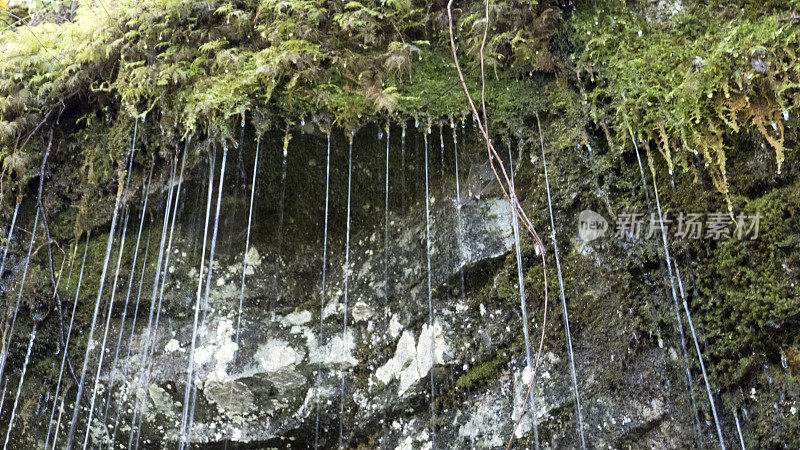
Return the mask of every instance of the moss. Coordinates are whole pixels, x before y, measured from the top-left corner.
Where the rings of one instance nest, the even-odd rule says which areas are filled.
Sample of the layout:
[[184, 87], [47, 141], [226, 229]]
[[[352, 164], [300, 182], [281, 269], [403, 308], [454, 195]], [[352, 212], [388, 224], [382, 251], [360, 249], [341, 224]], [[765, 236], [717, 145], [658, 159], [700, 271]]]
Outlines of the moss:
[[694, 306], [703, 312], [703, 331], [710, 344], [708, 350], [714, 359], [715, 382], [729, 387], [739, 382], [759, 366], [764, 359], [776, 360], [780, 347], [799, 343], [791, 331], [800, 326], [796, 312], [800, 306], [797, 275], [790, 268], [800, 263], [800, 253], [797, 249], [800, 238], [796, 234], [800, 206], [796, 193], [800, 185], [796, 184], [772, 191], [748, 203], [742, 213], [748, 215], [760, 214], [759, 236], [755, 239], [734, 239], [723, 242], [709, 252], [707, 261], [700, 265], [699, 297]]
[[590, 82], [587, 92], [591, 119], [606, 130], [618, 149], [634, 134], [638, 140], [658, 149], [671, 172], [676, 168], [688, 172], [695, 155], [699, 155], [719, 192], [728, 195], [729, 185], [726, 161], [731, 137], [748, 130], [758, 133], [773, 148], [779, 173], [787, 147], [787, 140], [796, 138], [785, 122], [796, 113], [800, 93], [796, 88], [799, 77], [796, 53], [791, 49], [800, 36], [796, 27], [779, 21], [792, 12], [792, 6], [783, 2], [770, 2], [766, 5], [744, 2], [740, 5], [696, 2], [687, 2], [684, 10], [665, 22], [648, 18], [644, 4], [634, 7], [612, 0], [598, 3], [598, 10], [587, 9], [577, 12], [572, 22], [572, 43], [579, 49], [573, 63], [581, 78]]
[[505, 351], [499, 351], [492, 360], [484, 362], [475, 366], [467, 373], [459, 377], [456, 382], [456, 386], [463, 389], [473, 387], [477, 385], [482, 384], [495, 377], [501, 371], [505, 368], [508, 363], [509, 359]]

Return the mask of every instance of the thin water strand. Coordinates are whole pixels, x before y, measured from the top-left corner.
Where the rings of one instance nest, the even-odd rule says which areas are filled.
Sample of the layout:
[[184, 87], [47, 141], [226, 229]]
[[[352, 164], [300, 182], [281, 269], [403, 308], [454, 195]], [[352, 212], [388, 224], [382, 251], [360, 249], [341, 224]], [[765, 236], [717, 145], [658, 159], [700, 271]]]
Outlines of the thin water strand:
[[26, 279], [33, 247], [35, 240], [38, 223], [40, 208], [37, 207], [33, 230], [31, 238], [21, 281], [18, 293], [18, 296], [13, 315], [11, 326], [8, 333], [8, 340], [3, 342], [2, 354], [0, 354], [0, 379], [2, 379], [6, 365], [8, 354], [10, 348], [18, 312]]
[[162, 222], [161, 237], [156, 265], [147, 326], [145, 330], [145, 335], [140, 344], [143, 360], [137, 384], [137, 397], [133, 411], [131, 427], [131, 433], [129, 439], [129, 447], [133, 446], [133, 436], [138, 435], [137, 426], [137, 419], [142, 402], [147, 400], [139, 397], [139, 394], [143, 389], [147, 375], [147, 371], [149, 367], [149, 349], [150, 345], [155, 306], [157, 297], [164, 255], [164, 248], [166, 243], [169, 220], [172, 202], [174, 182], [176, 167], [177, 163], [173, 160], [171, 167], [166, 205]]
[[[68, 435], [67, 450], [72, 448], [78, 421], [78, 417], [80, 410], [80, 402], [82, 397], [85, 381], [85, 377], [92, 348], [92, 343], [97, 322], [97, 318], [102, 297], [108, 265], [113, 244], [114, 234], [116, 227], [123, 190], [119, 189], [117, 193], [111, 226], [109, 233], [103, 265], [99, 282], [98, 292], [95, 303], [91, 325], [87, 341], [87, 346], [86, 350], [76, 397], [73, 409], [73, 415]], [[90, 422], [87, 422], [87, 427], [90, 427]]]
[[441, 156], [440, 160], [441, 164], [441, 185], [442, 193], [446, 192], [445, 191], [445, 149], [443, 135], [443, 126], [440, 122], [439, 127], [439, 132], [440, 150]]
[[[148, 202], [153, 169], [153, 164], [150, 171], [143, 201], [140, 217], [140, 224], [138, 229], [131, 270], [128, 282], [128, 287], [125, 300], [123, 305], [119, 331], [114, 356], [110, 365], [112, 373], [116, 367], [118, 362], [119, 353], [122, 342], [123, 333], [127, 316], [128, 307], [133, 286], [133, 280], [137, 266], [137, 262], [143, 228], [144, 220]], [[103, 425], [105, 425], [107, 418], [108, 410], [111, 399], [113, 383], [113, 377], [109, 384], [103, 417]]]
[[[512, 222], [514, 234], [517, 264], [518, 285], [520, 296], [520, 304], [523, 322], [523, 334], [525, 343], [526, 357], [526, 366], [532, 373], [533, 369], [530, 343], [525, 288], [522, 261], [522, 257], [519, 228], [518, 219], [516, 214], [512, 214]], [[537, 450], [540, 446], [539, 440], [538, 425], [536, 415], [535, 392], [532, 392], [529, 399], [534, 435], [534, 446]], [[510, 178], [511, 184], [511, 190], [512, 210], [517, 210], [518, 206], [515, 192], [513, 158], [510, 145], [508, 145]]]
[[[219, 217], [221, 205], [227, 155], [228, 150], [226, 145], [223, 141], [223, 150], [219, 181], [218, 186], [218, 192], [214, 225], [209, 253], [208, 273], [206, 279], [205, 293], [203, 303], [204, 309], [207, 308], [211, 288], [211, 284], [213, 277], [213, 268], [219, 224]], [[195, 397], [192, 398], [192, 402], [188, 426], [188, 439], [191, 439], [193, 423], [194, 412], [196, 405], [196, 387], [195, 390]], [[191, 385], [194, 385], [193, 377]]]
[[[111, 319], [121, 264], [124, 251], [129, 214], [126, 214], [123, 224], [115, 273], [111, 291], [111, 296], [109, 301], [108, 310], [102, 342], [100, 349], [96, 373], [93, 383], [92, 395], [91, 396], [87, 424], [90, 424], [93, 415], [100, 375], [104, 358], [106, 345]], [[87, 445], [91, 427], [87, 425], [87, 428], [84, 440], [84, 449]]]
[[202, 283], [204, 274], [206, 249], [214, 182], [214, 165], [216, 154], [212, 155], [214, 156], [209, 155], [209, 175], [205, 221], [200, 267], [198, 278], [198, 285], [196, 295], [192, 337], [187, 370], [187, 380], [184, 395], [183, 410], [182, 412], [179, 447], [182, 448], [185, 443], [186, 434], [185, 436], [186, 429], [191, 388], [192, 375], [194, 362], [194, 354], [196, 346], [202, 289]]
[[548, 201], [548, 207], [551, 225], [551, 235], [554, 247], [554, 254], [559, 282], [559, 291], [565, 328], [570, 365], [571, 376], [576, 403], [576, 408], [578, 423], [578, 430], [582, 449], [586, 448], [583, 426], [583, 420], [577, 378], [569, 321], [569, 316], [565, 296], [564, 285], [560, 263], [552, 203], [543, 139], [543, 132], [537, 114], [537, 124], [540, 136], [540, 141], [545, 178], [546, 190]]
[[186, 156], [191, 138], [190, 136], [185, 145], [178, 182], [175, 192], [175, 197], [174, 204], [172, 208], [172, 216], [169, 235], [165, 257], [163, 272], [161, 279], [161, 284], [155, 318], [149, 357], [151, 360], [150, 364], [152, 365], [152, 355], [154, 351], [158, 329], [161, 310], [166, 282], [169, 271], [169, 263], [172, 252], [172, 247], [175, 225], [178, 212], [178, 207], [180, 200], [180, 193], [184, 177], [184, 172], [186, 160]]
[[[78, 298], [80, 293], [88, 248], [89, 236], [87, 233], [85, 248], [74, 301], [68, 330], [64, 346], [61, 364], [54, 397], [53, 408], [51, 414], [44, 448], [47, 449], [50, 437], [50, 434], [53, 418], [57, 404], [59, 391], [68, 354], [68, 348], [70, 341], [78, 302]], [[56, 435], [54, 433], [53, 440], [55, 446]], [[77, 241], [76, 243], [76, 250], [77, 248]]]
[[[344, 270], [344, 301], [342, 342], [346, 342], [347, 328], [348, 302], [349, 286], [349, 275], [350, 269], [349, 260], [350, 238], [351, 202], [352, 172], [352, 147], [354, 134], [352, 131], [349, 136], [348, 176], [347, 199], [346, 232], [345, 261]], [[341, 381], [339, 421], [339, 436], [338, 447], [343, 449], [343, 429], [344, 413], [345, 391], [345, 369], [342, 367], [340, 377]]]
[[3, 409], [8, 381], [7, 379], [6, 379], [3, 384], [3, 391], [1, 396], [0, 397], [0, 414], [1, 414]]
[[[134, 308], [134, 313], [131, 325], [131, 332], [128, 344], [127, 356], [126, 357], [127, 365], [130, 366], [130, 357], [132, 353], [133, 345], [133, 341], [135, 333], [139, 307], [140, 303], [142, 288], [146, 271], [147, 261], [151, 238], [151, 233], [148, 229], [148, 236], [142, 266], [142, 270], [138, 285], [138, 290]], [[117, 402], [117, 407], [115, 415], [114, 430], [112, 434], [111, 444], [109, 444], [109, 448], [113, 448], [117, 432], [119, 428], [120, 414], [123, 401]]]
[[[245, 286], [246, 274], [248, 266], [248, 255], [250, 242], [253, 205], [253, 201], [255, 196], [255, 192], [257, 176], [259, 147], [260, 145], [260, 137], [256, 144], [250, 198], [246, 238], [242, 269], [242, 274], [241, 283], [235, 339], [235, 350], [233, 358], [233, 366], [235, 367], [237, 361], [239, 349], [241, 324]], [[229, 404], [231, 404], [233, 396], [233, 382], [230, 382]], [[226, 435], [226, 446], [228, 440]]]
[[[694, 343], [706, 388], [708, 397], [712, 411], [720, 446], [724, 450], [725, 446], [724, 440], [714, 400], [712, 393], [712, 389], [707, 375], [699, 343], [685, 296], [678, 266], [675, 263], [675, 267], [684, 309], [687, 316], [689, 326]], [[656, 197], [658, 200], [658, 194], [656, 189]]]
[[386, 151], [385, 190], [385, 221], [384, 244], [384, 299], [388, 306], [389, 292], [389, 181], [390, 171], [389, 173], [390, 163], [389, 159], [390, 153], [390, 128], [387, 122], [386, 131]]
[[5, 450], [8, 446], [10, 435], [12, 431], [15, 417], [20, 395], [27, 369], [35, 339], [38, 322], [34, 321], [26, 354], [15, 398], [11, 412], [11, 415], [6, 435], [3, 449]]
[[435, 350], [434, 314], [432, 296], [431, 253], [430, 212], [429, 176], [428, 151], [428, 136], [430, 128], [423, 133], [425, 150], [424, 154], [425, 162], [425, 195], [426, 217], [426, 250], [427, 272], [427, 292], [429, 311], [429, 331], [431, 336], [430, 349], [431, 364], [430, 371], [430, 392], [431, 396], [430, 400], [431, 416], [431, 440], [432, 448], [436, 448], [435, 439], [436, 439], [435, 432], [436, 413], [435, 408], [435, 382], [434, 378]]
[[11, 245], [13, 236], [14, 229], [19, 209], [21, 202], [17, 202], [13, 214], [12, 219], [7, 238], [6, 239], [6, 244], [4, 249], [2, 258], [2, 262], [0, 262], [0, 274], [3, 274], [8, 251]]
[[742, 450], [746, 450], [746, 446], [744, 440], [737, 411], [735, 407], [733, 410], [738, 437], [741, 445]]
[[461, 285], [461, 298], [462, 302], [466, 300], [465, 288], [464, 262], [463, 227], [461, 213], [462, 207], [460, 189], [460, 177], [458, 161], [458, 147], [457, 142], [456, 127], [454, 123], [451, 124], [454, 152], [455, 170], [456, 192], [456, 208], [457, 230], [457, 236], [459, 252], [459, 273]]
[[[330, 151], [331, 147], [330, 142], [330, 133], [328, 130], [327, 137], [327, 151], [326, 174], [325, 197], [325, 212], [323, 238], [322, 273], [320, 300], [320, 318], [318, 338], [320, 346], [323, 338], [323, 331], [326, 283], [328, 230], [329, 204], [330, 180]], [[315, 394], [315, 406], [316, 410], [315, 425], [315, 433], [314, 448], [318, 450], [319, 436], [319, 424], [320, 414], [319, 391], [321, 380], [322, 361], [320, 360], [317, 367], [317, 374]]]
[[[676, 322], [681, 340], [681, 344], [684, 360], [684, 369], [687, 376], [688, 390], [695, 412], [697, 412], [697, 406], [693, 391], [694, 382], [689, 368], [688, 357], [688, 352], [686, 346], [686, 340], [681, 317], [680, 316], [680, 309], [677, 298], [671, 264], [671, 258], [668, 249], [666, 231], [663, 220], [657, 186], [655, 178], [655, 172], [651, 165], [651, 174], [653, 181], [662, 240], [667, 268], [667, 272], [674, 304], [674, 311], [676, 318]], [[633, 143], [641, 176], [643, 189], [645, 193], [648, 209], [652, 215], [652, 209], [649, 194], [637, 143], [632, 130], [626, 119], [626, 124]], [[700, 419], [695, 417], [698, 424]]]

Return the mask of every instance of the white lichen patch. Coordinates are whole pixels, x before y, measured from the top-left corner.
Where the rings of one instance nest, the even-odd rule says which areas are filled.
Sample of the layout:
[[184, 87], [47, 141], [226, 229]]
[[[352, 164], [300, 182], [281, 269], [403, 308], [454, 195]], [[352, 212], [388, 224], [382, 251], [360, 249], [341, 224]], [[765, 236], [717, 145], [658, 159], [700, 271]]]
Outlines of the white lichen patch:
[[449, 354], [449, 348], [443, 337], [442, 329], [439, 323], [435, 323], [432, 330], [427, 324], [423, 325], [419, 339], [416, 343], [412, 332], [407, 330], [403, 333], [398, 342], [395, 354], [387, 363], [377, 369], [374, 375], [384, 384], [388, 384], [395, 378], [400, 380], [398, 395], [402, 395], [416, 382], [426, 376], [434, 363], [445, 363], [445, 355]]
[[284, 341], [276, 339], [270, 339], [267, 343], [259, 347], [254, 357], [259, 366], [259, 368], [265, 372], [276, 372], [284, 368], [300, 363], [305, 358], [305, 352], [302, 350], [297, 350]]
[[[162, 388], [156, 384], [150, 384], [148, 391], [148, 395], [153, 406], [153, 412], [157, 414], [161, 414], [164, 418], [170, 421], [175, 420], [177, 416], [176, 411], [177, 407], [173, 401], [171, 396]], [[147, 417], [152, 420], [156, 419], [155, 414]]]
[[203, 393], [207, 400], [216, 404], [218, 408], [222, 411], [235, 423], [240, 425], [246, 422], [248, 414], [256, 409], [254, 395], [246, 385], [239, 381], [220, 382], [214, 381], [209, 381], [204, 384]]
[[164, 350], [166, 353], [170, 353], [181, 350], [180, 344], [178, 340], [176, 339], [171, 339], [165, 346]]
[[316, 341], [310, 343], [309, 359], [311, 363], [321, 363], [326, 366], [354, 366], [357, 362], [352, 353], [355, 347], [354, 336], [349, 332], [343, 339], [341, 335], [334, 336], [324, 345], [320, 347]]
[[365, 321], [371, 317], [374, 311], [363, 301], [358, 301], [352, 308], [352, 317], [355, 322]]
[[238, 346], [232, 339], [235, 332], [233, 325], [232, 320], [226, 318], [220, 320], [217, 324], [215, 333], [207, 333], [203, 338], [204, 345], [197, 349], [195, 353], [195, 361], [198, 366], [202, 366], [211, 363], [215, 364], [210, 368], [205, 380], [221, 381], [229, 379], [227, 372], [227, 366], [233, 359]]
[[486, 393], [476, 398], [471, 408], [469, 419], [459, 427], [458, 436], [467, 439], [470, 443], [480, 442], [482, 448], [495, 448], [505, 445], [506, 429], [508, 423], [507, 400], [492, 393]]
[[402, 324], [399, 322], [397, 314], [395, 314], [390, 318], [389, 329], [389, 333], [392, 338], [397, 338], [402, 330], [403, 328]]
[[298, 326], [303, 325], [311, 321], [312, 317], [311, 311], [303, 310], [302, 311], [294, 312], [287, 315], [281, 319], [281, 323], [285, 326]]

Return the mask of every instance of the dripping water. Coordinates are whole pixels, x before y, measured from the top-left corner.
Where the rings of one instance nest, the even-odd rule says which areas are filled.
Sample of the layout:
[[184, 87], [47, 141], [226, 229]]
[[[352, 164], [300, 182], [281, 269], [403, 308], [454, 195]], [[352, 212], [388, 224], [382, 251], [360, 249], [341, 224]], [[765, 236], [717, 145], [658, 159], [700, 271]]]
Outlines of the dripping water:
[[[131, 270], [128, 282], [128, 287], [126, 297], [123, 306], [119, 332], [115, 349], [114, 357], [111, 363], [111, 368], [112, 374], [114, 369], [117, 365], [119, 353], [122, 342], [123, 333], [127, 316], [128, 307], [133, 285], [133, 280], [136, 270], [138, 254], [140, 246], [145, 214], [148, 202], [153, 169], [152, 164], [144, 197], [140, 218], [140, 224], [138, 229]], [[103, 418], [103, 426], [106, 423], [109, 405], [110, 404], [113, 384], [113, 377], [110, 381]]]
[[[85, 380], [86, 373], [92, 348], [92, 343], [97, 322], [97, 318], [102, 297], [108, 265], [113, 245], [114, 233], [116, 229], [119, 212], [123, 191], [120, 189], [117, 194], [115, 204], [103, 265], [99, 282], [98, 293], [96, 298], [92, 321], [87, 341], [87, 347], [85, 353], [81, 374], [73, 410], [73, 415], [68, 435], [67, 450], [72, 448], [80, 410], [80, 403], [82, 396]], [[133, 152], [135, 148], [135, 133], [130, 158], [133, 159]], [[91, 422], [90, 419], [87, 423], [87, 430], [90, 428]]]
[[741, 428], [740, 423], [736, 409], [735, 407], [734, 410], [733, 410], [738, 437], [742, 448], [742, 450], [746, 450], [744, 439]]
[[[698, 411], [693, 389], [694, 383], [689, 367], [685, 336], [676, 293], [667, 242], [666, 231], [663, 220], [657, 188], [655, 181], [655, 172], [651, 169], [651, 174], [653, 178], [658, 214], [662, 237], [662, 242], [665, 253], [665, 257], [667, 268], [667, 273], [674, 302], [674, 310], [676, 318], [677, 326], [680, 336], [684, 362], [684, 369], [687, 376], [689, 394], [692, 402], [694, 411]], [[635, 137], [631, 128], [626, 119], [626, 124], [633, 143], [641, 176], [643, 189], [645, 193], [648, 209], [652, 213], [652, 208], [638, 147]], [[696, 416], [695, 420], [699, 423], [699, 418]]]
[[404, 212], [407, 192], [406, 181], [406, 153], [405, 149], [406, 143], [406, 123], [403, 121], [401, 129], [401, 171], [400, 175], [401, 179], [401, 207]]
[[439, 125], [439, 131], [440, 151], [441, 155], [440, 159], [441, 163], [441, 185], [442, 193], [446, 192], [445, 191], [445, 152], [443, 136], [443, 127], [441, 123]]
[[4, 269], [7, 256], [12, 241], [14, 228], [16, 222], [18, 211], [20, 206], [20, 202], [17, 202], [14, 211], [8, 235], [6, 239], [6, 245], [4, 249], [2, 258], [2, 262], [0, 262], [0, 277], [4, 273]]
[[[326, 174], [325, 197], [325, 212], [323, 238], [322, 273], [320, 300], [320, 321], [319, 326], [318, 341], [321, 345], [323, 337], [323, 330], [326, 280], [327, 258], [328, 225], [329, 205], [330, 169], [330, 130], [327, 133], [327, 151]], [[319, 392], [321, 380], [322, 361], [320, 360], [317, 367], [317, 376], [315, 394], [315, 403], [316, 411], [314, 448], [317, 449], [319, 441], [319, 423], [320, 415]]]
[[[514, 234], [517, 264], [518, 283], [520, 296], [520, 302], [523, 324], [523, 332], [525, 344], [526, 356], [526, 365], [529, 370], [533, 372], [529, 334], [526, 300], [522, 262], [522, 257], [518, 219], [516, 214], [512, 214], [512, 222]], [[510, 145], [508, 145], [511, 188], [510, 196], [512, 203], [512, 210], [516, 212], [518, 208], [514, 179], [514, 174], [513, 159]], [[538, 426], [536, 416], [535, 394], [532, 389], [530, 397], [530, 406], [534, 435], [534, 448], [539, 449], [539, 441]]]
[[[219, 217], [221, 205], [228, 148], [223, 141], [223, 150], [218, 189], [214, 225], [209, 253], [209, 260], [204, 297], [203, 301], [204, 313], [203, 321], [201, 323], [201, 329], [205, 329], [205, 310], [207, 307], [211, 289], [211, 283], [213, 279], [213, 266], [217, 240], [219, 225]], [[188, 435], [188, 439], [191, 439], [196, 401], [197, 388], [194, 387], [194, 393], [191, 400], [191, 408], [187, 427]], [[188, 385], [194, 386], [194, 378], [191, 378], [192, 382]], [[187, 444], [183, 441], [182, 446]]]
[[196, 296], [193, 324], [192, 338], [189, 356], [181, 422], [180, 435], [180, 444], [181, 449], [186, 443], [186, 430], [190, 397], [190, 393], [192, 389], [192, 375], [194, 363], [194, 354], [196, 347], [198, 328], [198, 323], [201, 304], [202, 284], [204, 274], [206, 249], [212, 199], [213, 191], [216, 154], [209, 156], [209, 173], [205, 222], [200, 266]]
[[537, 125], [539, 130], [542, 155], [542, 159], [544, 170], [549, 213], [551, 225], [551, 236], [554, 247], [554, 253], [559, 283], [559, 292], [562, 305], [562, 312], [564, 320], [565, 332], [570, 362], [570, 368], [572, 381], [576, 402], [576, 408], [578, 423], [578, 430], [582, 449], [586, 448], [583, 426], [583, 421], [577, 378], [574, 356], [569, 323], [569, 316], [565, 296], [563, 279], [561, 270], [558, 246], [556, 236], [556, 229], [554, 223], [554, 219], [548, 174], [545, 155], [543, 137], [543, 132], [537, 114]]
[[457, 240], [458, 238], [459, 258], [459, 272], [461, 287], [461, 298], [462, 302], [465, 302], [465, 287], [464, 264], [465, 264], [463, 238], [463, 229], [461, 213], [462, 207], [460, 189], [460, 176], [458, 162], [458, 148], [455, 124], [451, 123], [453, 141], [455, 164], [456, 198]]
[[281, 188], [279, 202], [279, 216], [277, 234], [277, 246], [274, 275], [274, 294], [273, 298], [278, 298], [280, 293], [279, 284], [279, 275], [282, 264], [282, 246], [284, 227], [285, 198], [286, 194], [287, 167], [288, 161], [288, 145], [290, 137], [289, 131], [287, 127], [283, 148], [282, 161]]
[[389, 285], [389, 176], [390, 136], [390, 128], [387, 122], [386, 131], [386, 161], [385, 184], [385, 221], [384, 244], [384, 299], [387, 306], [386, 310], [388, 315]]
[[[145, 330], [145, 335], [140, 346], [143, 357], [143, 361], [140, 370], [137, 393], [143, 391], [148, 376], [147, 372], [149, 369], [149, 350], [153, 327], [153, 322], [156, 305], [156, 299], [158, 295], [159, 282], [162, 271], [162, 267], [164, 256], [164, 250], [166, 242], [169, 219], [174, 191], [174, 182], [177, 163], [173, 158], [169, 181], [169, 186], [162, 224], [160, 246], [157, 260], [147, 326]], [[129, 439], [129, 447], [132, 447], [134, 443], [134, 437], [138, 436], [139, 432], [137, 424], [137, 420], [142, 403], [147, 399], [138, 397], [133, 411], [131, 429], [131, 433]]]
[[[151, 239], [151, 233], [148, 229], [148, 236], [142, 266], [142, 270], [138, 285], [138, 290], [134, 308], [134, 314], [131, 325], [131, 332], [128, 344], [128, 349], [126, 359], [128, 367], [131, 365], [131, 357], [133, 346], [133, 341], [135, 333], [143, 283], [147, 265], [147, 261]], [[119, 424], [122, 402], [120, 401], [117, 405], [115, 416], [114, 430], [109, 448], [113, 448], [117, 432], [119, 428]]]
[[[252, 216], [258, 166], [258, 157], [260, 142], [260, 137], [256, 143], [256, 147], [254, 159], [254, 164], [250, 197], [245, 247], [242, 268], [242, 275], [238, 311], [235, 339], [235, 350], [233, 360], [233, 367], [235, 367], [238, 355], [242, 314], [245, 286], [251, 230]], [[229, 403], [232, 404], [233, 392], [233, 382], [230, 382]], [[225, 446], [227, 447], [228, 440], [226, 436]]]
[[105, 329], [100, 350], [96, 374], [93, 382], [93, 386], [89, 410], [89, 415], [87, 421], [87, 429], [84, 440], [84, 449], [87, 445], [89, 436], [91, 429], [91, 420], [93, 415], [100, 375], [104, 358], [108, 333], [110, 325], [120, 268], [124, 251], [129, 214], [125, 214], [125, 218], [123, 222], [122, 233], [120, 240], [118, 259], [108, 307], [108, 311], [105, 325]]
[[434, 316], [432, 296], [431, 263], [431, 245], [430, 222], [430, 207], [428, 153], [428, 134], [430, 134], [430, 127], [423, 134], [424, 138], [425, 182], [426, 229], [426, 250], [427, 272], [427, 292], [429, 311], [429, 330], [431, 338], [430, 349], [431, 366], [430, 369], [430, 388], [431, 428], [431, 440], [432, 448], [436, 448], [436, 432], [435, 389], [434, 371], [435, 361], [435, 345]]
[[[48, 427], [44, 448], [47, 449], [49, 441], [51, 428], [54, 415], [58, 400], [58, 396], [65, 366], [68, 354], [68, 348], [74, 323], [76, 308], [77, 310], [78, 299], [80, 292], [88, 248], [89, 236], [87, 233], [87, 236], [83, 258], [75, 298], [73, 305], [70, 321], [64, 347], [61, 364], [54, 397], [53, 406]], [[58, 427], [57, 425], [56, 432], [53, 436], [53, 440], [54, 446], [56, 440]], [[77, 251], [77, 241], [75, 246]], [[60, 420], [60, 413], [59, 415], [59, 422]]]
[[24, 268], [22, 278], [19, 289], [19, 293], [12, 319], [11, 326], [8, 335], [8, 340], [4, 342], [2, 353], [0, 356], [0, 379], [2, 379], [6, 364], [15, 326], [16, 319], [20, 304], [25, 283], [33, 247], [35, 240], [38, 223], [40, 208], [37, 207], [33, 230]]
[[[346, 232], [345, 260], [344, 273], [344, 300], [342, 342], [346, 342], [347, 330], [348, 300], [350, 267], [349, 263], [350, 237], [351, 203], [352, 173], [352, 147], [354, 134], [351, 130], [349, 137], [348, 176], [347, 201]], [[340, 377], [341, 380], [339, 422], [339, 439], [338, 444], [339, 448], [343, 448], [343, 431], [344, 413], [345, 391], [345, 369], [342, 367]]]
[[26, 373], [32, 349], [36, 335], [38, 321], [34, 321], [26, 354], [22, 369], [15, 398], [11, 412], [11, 415], [4, 443], [4, 450], [8, 447], [9, 440], [13, 427], [16, 412], [22, 387]]
[[[725, 449], [725, 445], [719, 420], [712, 393], [712, 389], [706, 372], [705, 366], [693, 323], [684, 292], [677, 263], [675, 265], [676, 273], [683, 305], [688, 321], [690, 329], [695, 346], [704, 381], [713, 415], [718, 436], [720, 445], [723, 450]], [[658, 192], [656, 188], [656, 198], [658, 202]], [[737, 428], [738, 426], [738, 418], [737, 420]]]
[[[65, 367], [65, 363], [70, 363], [67, 359], [67, 352], [76, 309], [82, 283], [88, 245], [90, 237], [88, 233], [85, 248], [83, 260], [81, 267], [71, 318], [66, 342], [65, 343], [64, 353], [62, 357], [61, 368], [59, 374], [59, 381], [54, 399], [54, 409], [58, 394], [58, 388]], [[55, 449], [57, 438], [61, 420], [63, 414], [66, 397], [66, 391], [62, 396], [58, 417], [56, 421], [56, 427], [53, 433], [53, 449]], [[47, 449], [47, 445], [45, 445], [45, 450]], [[48, 431], [48, 439], [49, 437], [49, 429]]]

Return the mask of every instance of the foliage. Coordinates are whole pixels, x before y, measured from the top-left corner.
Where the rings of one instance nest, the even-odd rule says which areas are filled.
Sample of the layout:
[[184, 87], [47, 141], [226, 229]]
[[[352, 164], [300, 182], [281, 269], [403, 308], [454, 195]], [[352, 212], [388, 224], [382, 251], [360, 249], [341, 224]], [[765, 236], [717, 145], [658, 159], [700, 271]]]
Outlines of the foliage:
[[577, 12], [572, 23], [572, 43], [578, 50], [572, 62], [579, 77], [591, 84], [587, 89], [590, 118], [607, 131], [609, 139], [618, 145], [629, 138], [629, 130], [639, 140], [655, 146], [666, 161], [670, 172], [677, 166], [686, 171], [695, 157], [701, 158], [711, 175], [717, 190], [728, 196], [726, 156], [731, 136], [749, 129], [757, 130], [774, 150], [779, 174], [787, 147], [787, 139], [794, 135], [787, 123], [800, 106], [800, 60], [795, 49], [800, 41], [800, 26], [784, 19], [791, 14], [791, 5], [780, 2], [732, 2], [725, 4], [692, 3], [666, 21], [659, 21], [640, 8], [630, 7], [617, 0], [599, 2], [598, 11], [589, 8]]
[[[86, 127], [79, 119], [89, 114], [107, 122], [127, 122], [148, 116], [148, 125], [170, 136], [202, 135], [232, 140], [234, 127], [249, 114], [258, 128], [284, 128], [283, 120], [310, 119], [354, 129], [380, 115], [431, 120], [462, 116], [467, 112], [452, 66], [443, 4], [420, 0], [370, 0], [345, 2], [260, 0], [191, 2], [174, 0], [91, 1], [59, 3], [52, 9], [21, 5], [15, 9], [19, 18], [0, 31], [0, 141], [6, 151], [4, 165], [21, 183], [35, 174], [35, 164], [26, 163], [40, 151], [40, 144], [31, 136], [64, 120], [68, 132]], [[529, 69], [553, 68], [537, 51], [545, 53], [560, 15], [557, 8], [529, 1], [506, 0], [495, 5], [487, 54], [496, 70], [504, 60]], [[483, 2], [463, 2], [456, 11], [460, 50], [474, 56], [481, 30]], [[477, 88], [477, 72], [470, 77], [471, 88]]]

